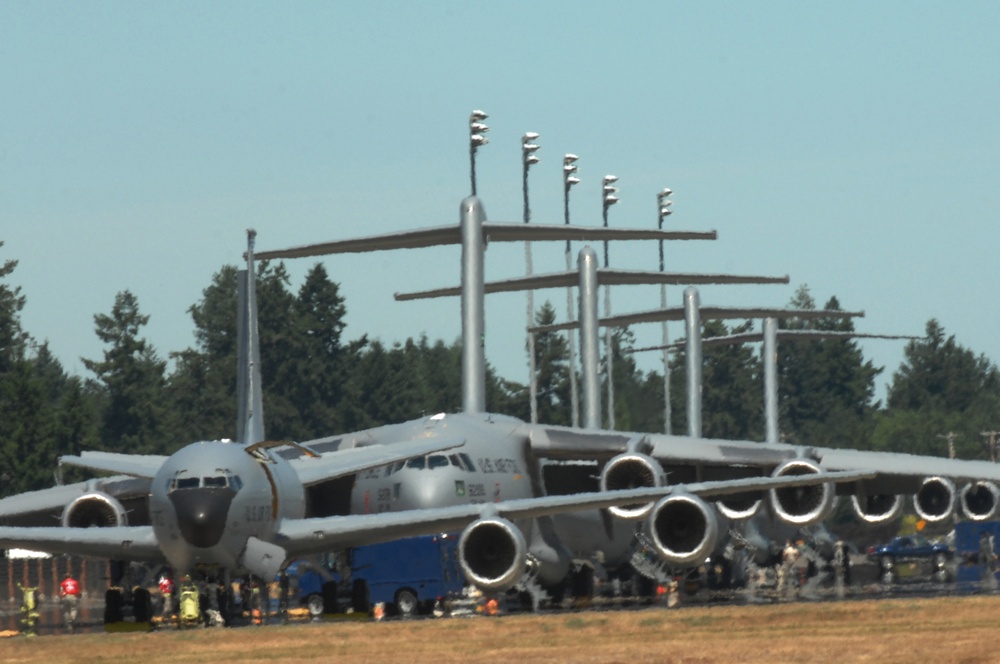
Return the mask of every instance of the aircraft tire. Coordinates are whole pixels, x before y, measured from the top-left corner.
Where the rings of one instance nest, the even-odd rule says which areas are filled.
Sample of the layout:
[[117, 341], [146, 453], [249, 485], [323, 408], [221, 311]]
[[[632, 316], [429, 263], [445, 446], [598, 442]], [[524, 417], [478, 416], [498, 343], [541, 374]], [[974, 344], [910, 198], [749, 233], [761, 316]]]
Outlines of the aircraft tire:
[[331, 614], [338, 613], [340, 608], [339, 606], [338, 595], [339, 585], [334, 581], [328, 581], [322, 585], [322, 613], [327, 613]]
[[111, 588], [106, 591], [105, 596], [104, 624], [118, 623], [123, 621], [122, 603], [122, 593], [120, 589], [115, 588]]
[[310, 615], [314, 619], [319, 618], [323, 613], [325, 608], [325, 604], [323, 596], [317, 593], [312, 593], [306, 600], [306, 605]]
[[419, 612], [420, 604], [416, 593], [408, 588], [397, 590], [395, 597], [394, 607], [395, 609], [394, 613], [401, 618], [414, 618]]
[[353, 582], [352, 589], [352, 607], [355, 612], [364, 613], [371, 613], [371, 608], [370, 595], [367, 581], [363, 579], [358, 579]]
[[133, 615], [136, 623], [143, 623], [151, 621], [152, 609], [150, 594], [145, 588], [137, 588], [133, 594]]

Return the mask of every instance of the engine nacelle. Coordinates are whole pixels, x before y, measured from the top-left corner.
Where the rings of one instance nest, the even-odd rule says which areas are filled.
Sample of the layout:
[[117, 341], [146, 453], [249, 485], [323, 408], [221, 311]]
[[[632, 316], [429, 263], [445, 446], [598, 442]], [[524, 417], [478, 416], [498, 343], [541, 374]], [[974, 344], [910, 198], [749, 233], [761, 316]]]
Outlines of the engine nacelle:
[[960, 496], [962, 511], [967, 518], [973, 521], [982, 521], [991, 520], [996, 514], [1000, 505], [1000, 490], [993, 482], [977, 481], [966, 485], [962, 490]]
[[665, 497], [655, 504], [646, 523], [645, 530], [660, 555], [669, 565], [683, 566], [701, 563], [715, 549], [719, 531], [718, 520], [713, 509], [697, 496], [681, 493]]
[[717, 508], [722, 515], [731, 520], [736, 521], [749, 519], [758, 513], [762, 502], [762, 500], [748, 497], [730, 496], [716, 501]]
[[[665, 485], [665, 474], [659, 463], [651, 457], [638, 453], [625, 453], [616, 456], [608, 461], [601, 473], [599, 486], [602, 491], [660, 487]], [[654, 503], [646, 503], [609, 507], [609, 511], [620, 519], [637, 520], [645, 518], [649, 515]]]
[[903, 508], [903, 496], [894, 494], [876, 494], [866, 495], [862, 497], [855, 494], [851, 496], [852, 506], [856, 515], [864, 522], [870, 524], [881, 524], [895, 520], [901, 515]]
[[527, 559], [527, 548], [524, 536], [511, 521], [498, 517], [480, 519], [470, 524], [462, 533], [458, 544], [460, 565], [468, 581], [485, 591], [504, 591], [514, 586], [524, 573]]
[[[770, 503], [775, 515], [788, 524], [799, 526], [805, 526], [821, 521], [829, 516], [835, 506], [835, 491], [831, 482], [816, 485], [773, 489], [768, 492]], [[772, 474], [772, 478], [823, 473], [822, 469], [816, 462], [806, 459], [792, 459], [778, 466]]]
[[954, 513], [956, 498], [956, 490], [952, 481], [944, 477], [934, 476], [925, 479], [921, 487], [913, 497], [914, 509], [921, 518], [930, 523], [936, 523], [947, 519]]
[[61, 526], [66, 527], [82, 528], [95, 527], [110, 527], [127, 525], [127, 514], [121, 503], [113, 497], [100, 491], [92, 491], [78, 497], [66, 505], [61, 516]]

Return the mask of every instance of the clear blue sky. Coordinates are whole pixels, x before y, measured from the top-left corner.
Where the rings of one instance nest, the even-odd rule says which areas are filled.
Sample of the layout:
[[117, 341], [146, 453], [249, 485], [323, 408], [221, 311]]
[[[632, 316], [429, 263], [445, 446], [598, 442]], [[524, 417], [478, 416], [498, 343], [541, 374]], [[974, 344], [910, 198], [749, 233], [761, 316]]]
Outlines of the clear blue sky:
[[[581, 182], [571, 196], [573, 222], [600, 224], [600, 177], [618, 175], [621, 202], [610, 211], [614, 226], [655, 226], [655, 193], [667, 185], [676, 191], [671, 228], [719, 231], [719, 241], [669, 245], [671, 269], [791, 275], [791, 286], [702, 288], [705, 304], [785, 305], [798, 285], [808, 284], [819, 304], [835, 294], [844, 307], [868, 312], [856, 327], [874, 333], [920, 334], [933, 316], [963, 345], [1000, 361], [1000, 313], [992, 300], [998, 280], [1000, 137], [1000, 4], [992, 2], [625, 2], [57, 2], [5, 0], [0, 9], [0, 258], [20, 261], [11, 281], [25, 293], [24, 327], [49, 345], [70, 371], [84, 374], [79, 358], [101, 356], [92, 316], [110, 311], [116, 292], [129, 288], [151, 319], [145, 333], [162, 357], [195, 344], [188, 310], [222, 265], [240, 261], [246, 226], [257, 228], [259, 250], [458, 221], [458, 204], [469, 191], [467, 120], [472, 108], [489, 112], [490, 142], [478, 154], [479, 191], [492, 221], [521, 219], [520, 137], [526, 130], [540, 132], [540, 162], [530, 173], [534, 221], [562, 222], [561, 157], [578, 153]], [[450, 341], [459, 335], [458, 302], [394, 303], [393, 292], [458, 283], [458, 248], [323, 259], [348, 301], [348, 338], [367, 334], [390, 342], [421, 333]], [[525, 380], [523, 295], [500, 295], [487, 300], [487, 357], [508, 378]], [[903, 342], [863, 341], [866, 356], [887, 370], [878, 380], [880, 396], [903, 357]], [[522, 247], [494, 245], [487, 251], [487, 279], [522, 273]], [[655, 245], [612, 248], [613, 266], [655, 270]], [[658, 289], [631, 287], [613, 296], [616, 313], [657, 306]], [[562, 249], [536, 251], [536, 272], [562, 269]], [[297, 288], [314, 259], [289, 263]], [[657, 326], [635, 329], [640, 345], [658, 341]], [[564, 311], [564, 291], [542, 294]]]

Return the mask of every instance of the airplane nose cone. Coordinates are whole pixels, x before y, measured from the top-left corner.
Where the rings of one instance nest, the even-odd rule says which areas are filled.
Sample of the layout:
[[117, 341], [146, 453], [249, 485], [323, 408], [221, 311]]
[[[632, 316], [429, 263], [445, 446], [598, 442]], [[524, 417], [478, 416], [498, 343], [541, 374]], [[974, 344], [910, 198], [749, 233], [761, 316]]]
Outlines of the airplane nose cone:
[[231, 489], [214, 488], [181, 489], [170, 494], [170, 500], [174, 507], [181, 533], [185, 540], [194, 547], [209, 548], [215, 545], [220, 541], [226, 522], [230, 506], [235, 493]]

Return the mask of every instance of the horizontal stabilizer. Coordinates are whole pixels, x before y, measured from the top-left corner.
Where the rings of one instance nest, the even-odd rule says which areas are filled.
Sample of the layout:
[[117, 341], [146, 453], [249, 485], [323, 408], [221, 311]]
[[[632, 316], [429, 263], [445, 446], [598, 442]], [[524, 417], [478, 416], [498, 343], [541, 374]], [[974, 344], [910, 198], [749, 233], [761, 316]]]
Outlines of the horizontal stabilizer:
[[[666, 231], [654, 229], [636, 229], [514, 223], [510, 222], [483, 222], [482, 227], [483, 235], [489, 242], [540, 241], [637, 240], [715, 240], [717, 235], [716, 231]], [[298, 246], [287, 249], [255, 253], [258, 260], [307, 257], [346, 253], [357, 253], [461, 244], [461, 228], [458, 224], [396, 232], [374, 236]]]
[[[600, 268], [596, 271], [598, 285], [695, 285], [718, 284], [788, 284], [790, 279], [787, 275], [776, 277], [744, 275], [677, 273], [653, 271], [623, 270]], [[484, 293], [514, 292], [547, 288], [574, 287], [579, 285], [579, 270], [565, 272], [523, 277], [486, 283], [484, 287]], [[395, 300], [402, 301], [457, 296], [461, 294], [461, 286], [408, 293], [396, 293]]]
[[[849, 312], [833, 310], [786, 309], [775, 308], [702, 306], [697, 309], [702, 320], [737, 320], [772, 318], [798, 318], [803, 319], [864, 317], [864, 312]], [[621, 327], [634, 324], [654, 322], [681, 321], [685, 319], [685, 311], [683, 307], [672, 307], [668, 308], [623, 314], [599, 319], [598, 324], [603, 327]], [[579, 321], [569, 322], [528, 328], [530, 332], [537, 333], [552, 332], [579, 328]]]

